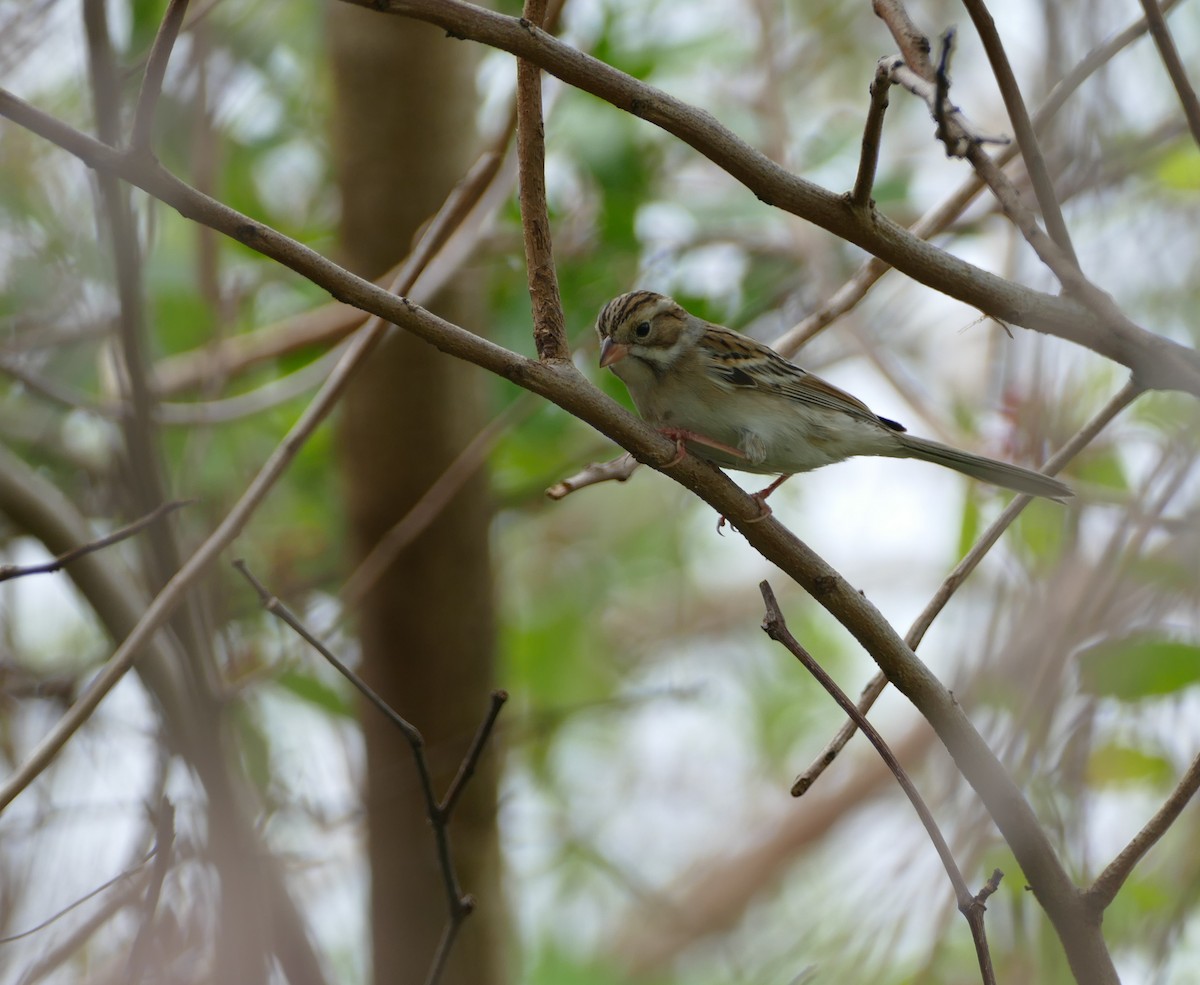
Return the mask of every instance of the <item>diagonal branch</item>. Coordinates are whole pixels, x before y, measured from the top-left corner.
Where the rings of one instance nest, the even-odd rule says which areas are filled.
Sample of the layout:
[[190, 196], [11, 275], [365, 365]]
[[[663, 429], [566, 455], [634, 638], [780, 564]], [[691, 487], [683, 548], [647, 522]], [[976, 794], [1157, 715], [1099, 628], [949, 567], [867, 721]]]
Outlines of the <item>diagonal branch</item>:
[[930, 809], [882, 736], [858, 710], [842, 689], [790, 632], [771, 587], [766, 580], [759, 585], [766, 609], [762, 627], [769, 637], [782, 645], [794, 655], [858, 726], [874, 747], [908, 798], [932, 841], [952, 886], [959, 910], [968, 921], [985, 985], [996, 985], [983, 922], [983, 899], [988, 898], [982, 892], [979, 897], [972, 895]]
[[[1078, 262], [1045, 159], [1014, 73], [992, 16], [982, 0], [962, 0], [980, 36], [998, 84], [1043, 217], [1049, 234], [1062, 251], [1078, 266]], [[1153, 7], [1153, 0], [1146, 0]]]
[[1086, 892], [1086, 898], [1098, 916], [1111, 903], [1139, 861], [1157, 842], [1165, 834], [1200, 787], [1200, 756], [1196, 756], [1175, 789], [1159, 810], [1105, 869]]
[[122, 541], [135, 535], [146, 527], [172, 512], [194, 502], [194, 500], [182, 500], [163, 503], [154, 510], [135, 521], [107, 535], [67, 551], [47, 562], [23, 566], [11, 565], [0, 565], [0, 581], [36, 574], [57, 572], [67, 565], [87, 555]]
[[[928, 629], [956, 592], [1032, 499], [1018, 494], [1007, 506], [945, 579], [905, 636], [905, 642], [915, 650], [919, 645]], [[1128, 383], [1103, 408], [1046, 463], [1043, 470], [1048, 474], [1056, 474], [1088, 445], [1115, 417], [1143, 392], [1133, 383]], [[791, 790], [793, 796], [802, 796], [833, 762], [858, 729], [852, 718], [844, 724], [804, 772], [795, 781]], [[862, 690], [857, 707], [859, 713], [865, 716], [888, 684], [886, 676], [881, 673], [875, 675]]]
[[1141, 0], [1150, 31], [1181, 104], [1194, 141], [1200, 146], [1200, 100], [1188, 78], [1186, 70], [1162, 12], [1155, 0]]
[[[925, 285], [960, 300], [1001, 321], [1057, 336], [1091, 349], [1132, 369], [1142, 384], [1152, 388], [1182, 389], [1200, 397], [1200, 353], [1138, 327], [1109, 302], [1098, 325], [1095, 313], [1076, 301], [1033, 291], [974, 266], [922, 240], [879, 214], [865, 216], [846, 199], [792, 174], [737, 137], [708, 114], [571, 47], [527, 23], [459, 0], [344, 0], [436, 24], [456, 38], [469, 38], [534, 62], [557, 77], [663, 129], [687, 143], [767, 203], [801, 217], [870, 252]], [[0, 115], [12, 112], [0, 97]]]
[[132, 152], [148, 156], [152, 154], [152, 135], [155, 113], [162, 88], [169, 57], [184, 21], [189, 0], [170, 0], [149, 55], [137, 101], [130, 139]]

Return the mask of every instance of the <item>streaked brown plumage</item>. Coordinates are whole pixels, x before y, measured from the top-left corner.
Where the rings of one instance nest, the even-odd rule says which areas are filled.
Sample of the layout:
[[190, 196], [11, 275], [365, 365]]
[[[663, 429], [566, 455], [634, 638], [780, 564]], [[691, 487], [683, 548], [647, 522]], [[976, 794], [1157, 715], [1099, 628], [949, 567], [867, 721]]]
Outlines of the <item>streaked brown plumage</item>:
[[601, 312], [596, 325], [601, 341], [601, 366], [609, 368], [624, 381], [641, 415], [651, 424], [678, 438], [690, 453], [721, 466], [749, 472], [787, 476], [862, 455], [921, 459], [1012, 490], [1058, 500], [1073, 495], [1069, 487], [1056, 479], [1022, 467], [990, 459], [905, 433], [904, 426], [875, 414], [860, 400], [793, 364], [768, 347], [731, 330], [697, 319], [668, 297], [648, 291], [637, 291], [612, 299]]

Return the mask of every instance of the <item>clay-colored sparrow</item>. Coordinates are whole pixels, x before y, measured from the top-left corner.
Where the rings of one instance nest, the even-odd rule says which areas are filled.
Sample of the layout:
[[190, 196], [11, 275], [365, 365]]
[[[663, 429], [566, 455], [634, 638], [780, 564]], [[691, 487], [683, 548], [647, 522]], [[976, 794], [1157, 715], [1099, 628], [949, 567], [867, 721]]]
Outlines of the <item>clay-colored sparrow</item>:
[[1024, 493], [1056, 499], [1073, 495], [1068, 485], [1040, 473], [906, 434], [903, 425], [877, 415], [854, 397], [785, 360], [773, 350], [745, 336], [696, 318], [667, 296], [637, 290], [611, 300], [599, 314], [600, 367], [608, 367], [624, 381], [642, 417], [678, 443], [680, 449], [720, 466], [748, 472], [781, 476], [757, 495], [766, 516], [765, 497], [791, 475], [862, 455], [918, 459], [942, 465], [978, 479]]

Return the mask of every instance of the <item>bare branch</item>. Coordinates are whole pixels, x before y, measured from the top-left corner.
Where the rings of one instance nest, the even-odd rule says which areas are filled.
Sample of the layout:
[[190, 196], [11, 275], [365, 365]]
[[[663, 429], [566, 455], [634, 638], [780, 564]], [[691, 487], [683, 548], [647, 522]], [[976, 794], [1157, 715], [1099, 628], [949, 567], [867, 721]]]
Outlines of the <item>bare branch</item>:
[[[568, 360], [570, 355], [565, 333], [565, 321], [553, 257], [550, 227], [545, 194], [545, 153], [542, 102], [541, 71], [535, 63], [522, 58], [517, 61], [517, 143], [519, 166], [519, 193], [528, 282], [532, 305], [534, 339], [539, 358], [544, 361]], [[546, 13], [546, 0], [525, 0], [522, 24], [540, 28]]]
[[164, 503], [145, 516], [105, 536], [73, 549], [60, 555], [48, 562], [23, 566], [11, 565], [0, 565], [0, 582], [10, 579], [29, 575], [55, 572], [79, 558], [117, 543], [133, 536], [148, 526], [174, 511], [195, 502], [194, 500], [182, 500]]
[[1178, 96], [1194, 141], [1200, 146], [1200, 101], [1188, 78], [1186, 70], [1165, 20], [1162, 10], [1154, 0], [1141, 0], [1150, 31]]
[[948, 156], [967, 157], [969, 149], [985, 143], [1005, 145], [1010, 140], [1002, 134], [986, 134], [971, 123], [959, 108], [948, 101], [948, 91], [944, 83], [946, 73], [939, 73], [937, 78], [944, 81], [930, 81], [922, 78], [908, 66], [894, 56], [890, 66], [890, 77], [894, 83], [901, 86], [926, 103], [934, 120], [938, 123], [938, 139], [944, 143]]
[[[914, 650], [918, 647], [929, 627], [961, 586], [1032, 499], [1018, 494], [1008, 505], [949, 574], [906, 634], [905, 641]], [[1134, 401], [1143, 391], [1130, 381], [1075, 435], [1045, 464], [1044, 471], [1051, 475], [1056, 474], [1088, 445], [1117, 415]], [[793, 796], [802, 796], [836, 758], [857, 729], [856, 721], [849, 719], [794, 783], [791, 791]], [[881, 673], [875, 675], [862, 690], [857, 706], [858, 713], [865, 715], [887, 686], [887, 677]]]
[[475, 899], [461, 890], [449, 841], [448, 825], [454, 806], [477, 766], [507, 695], [504, 691], [493, 692], [489, 708], [443, 800], [439, 802], [435, 794], [423, 738], [419, 730], [391, 707], [381, 696], [334, 654], [275, 596], [250, 572], [244, 561], [238, 559], [232, 563], [257, 593], [265, 609], [280, 619], [323, 657], [402, 733], [412, 750], [428, 818], [432, 828], [449, 911], [448, 917], [426, 978], [426, 985], [437, 985], [460, 926], [475, 908]]
[[[790, 174], [703, 112], [582, 53], [529, 24], [459, 0], [345, 0], [438, 24], [454, 37], [470, 38], [533, 61], [568, 83], [593, 94], [679, 137], [768, 203], [802, 217], [868, 251], [921, 282], [1005, 322], [1048, 333], [1076, 342], [1131, 368], [1146, 387], [1183, 389], [1200, 396], [1200, 354], [1135, 325], [1109, 302], [1098, 326], [1095, 311], [1072, 300], [1032, 291], [973, 266], [917, 238], [881, 215], [864, 216], [849, 206], [848, 200]], [[13, 99], [0, 96], [0, 114], [14, 116]], [[1088, 294], [1089, 306], [1100, 301]], [[28, 126], [26, 112], [19, 121]]]
[[[1029, 117], [1019, 86], [993, 19], [983, 0], [962, 0], [981, 38], [1015, 132], [1015, 137], [1029, 174], [1049, 235], [1077, 267], [1078, 262], [1053, 184], [1032, 122]], [[1149, 5], [1157, 9], [1152, 0], [1145, 0]]]
[[891, 59], [885, 58], [878, 63], [875, 76], [869, 90], [871, 98], [862, 140], [859, 166], [851, 198], [852, 204], [861, 209], [867, 209], [871, 202], [871, 194], [874, 182], [882, 134], [883, 121], [888, 104], [888, 91], [891, 85], [890, 76]]
[[154, 935], [155, 917], [165, 878], [174, 860], [175, 830], [175, 810], [173, 804], [164, 797], [159, 804], [155, 827], [156, 837], [154, 852], [154, 863], [143, 905], [144, 914], [138, 932], [131, 946], [124, 981], [129, 985], [137, 985], [145, 974], [150, 945]]
[[768, 582], [763, 580], [759, 585], [766, 608], [762, 628], [770, 638], [781, 644], [793, 654], [859, 727], [877, 751], [910, 801], [927, 832], [942, 863], [953, 889], [959, 909], [967, 920], [974, 940], [984, 985], [996, 985], [983, 922], [984, 907], [981, 898], [972, 895], [931, 812], [913, 783], [881, 735], [860, 712], [841, 688], [789, 631], [775, 596]]
[[554, 500], [561, 500], [571, 493], [588, 486], [608, 481], [625, 482], [641, 464], [628, 452], [614, 459], [601, 463], [592, 463], [580, 472], [549, 487], [546, 491], [547, 497]]
[[1174, 790], [1159, 810], [1104, 870], [1087, 891], [1085, 897], [1097, 915], [1110, 905], [1136, 865], [1167, 831], [1200, 787], [1200, 756], [1196, 756]]
[[930, 59], [931, 47], [927, 36], [919, 30], [909, 16], [902, 0], [873, 0], [872, 8], [877, 17], [883, 20], [900, 50], [903, 61], [921, 78], [931, 82], [934, 80], [934, 70]]
[[148, 156], [152, 154], [151, 142], [155, 113], [171, 51], [181, 29], [188, 5], [188, 0], [170, 0], [149, 54], [141, 88], [139, 92], [130, 139], [130, 148], [136, 154]]

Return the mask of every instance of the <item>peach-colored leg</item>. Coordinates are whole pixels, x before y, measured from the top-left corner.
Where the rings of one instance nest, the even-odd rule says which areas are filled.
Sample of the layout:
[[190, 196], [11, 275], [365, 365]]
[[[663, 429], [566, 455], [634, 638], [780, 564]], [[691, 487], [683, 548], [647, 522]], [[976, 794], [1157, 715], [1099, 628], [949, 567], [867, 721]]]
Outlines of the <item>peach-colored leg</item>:
[[677, 428], [661, 428], [660, 433], [675, 441], [678, 453], [676, 458], [671, 461], [668, 466], [677, 464], [681, 461], [685, 453], [684, 442], [689, 441], [719, 450], [742, 460], [747, 457], [744, 452], [739, 449], [691, 431]]
[[[764, 489], [752, 494], [752, 498], [758, 502], [761, 508], [761, 512], [759, 516], [747, 520], [746, 522], [751, 523], [761, 522], [771, 516], [773, 512], [766, 502], [767, 497], [789, 478], [791, 474], [786, 474], [779, 477]], [[728, 520], [723, 514], [718, 520], [717, 529], [719, 534]]]

